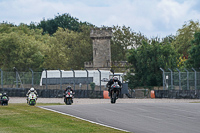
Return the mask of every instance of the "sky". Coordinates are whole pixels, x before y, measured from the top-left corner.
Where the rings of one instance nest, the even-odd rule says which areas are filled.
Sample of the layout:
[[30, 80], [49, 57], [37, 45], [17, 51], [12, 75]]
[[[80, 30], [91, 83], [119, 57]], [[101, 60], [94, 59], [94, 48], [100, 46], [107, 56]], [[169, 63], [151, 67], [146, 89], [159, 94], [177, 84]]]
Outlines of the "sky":
[[157, 37], [161, 38], [165, 37], [169, 35], [176, 35], [178, 29], [182, 28], [182, 26], [191, 20], [195, 21], [199, 21], [200, 17], [200, 0], [0, 0], [0, 23], [5, 22], [12, 23], [18, 26], [20, 23], [29, 24], [32, 22], [38, 23], [42, 20], [52, 19], [59, 14], [69, 13], [71, 16], [76, 18], [83, 22], [88, 22], [94, 25], [99, 27], [106, 26], [110, 27], [117, 26], [123, 26], [130, 27], [132, 31], [136, 32], [140, 32], [144, 35], [149, 38]]

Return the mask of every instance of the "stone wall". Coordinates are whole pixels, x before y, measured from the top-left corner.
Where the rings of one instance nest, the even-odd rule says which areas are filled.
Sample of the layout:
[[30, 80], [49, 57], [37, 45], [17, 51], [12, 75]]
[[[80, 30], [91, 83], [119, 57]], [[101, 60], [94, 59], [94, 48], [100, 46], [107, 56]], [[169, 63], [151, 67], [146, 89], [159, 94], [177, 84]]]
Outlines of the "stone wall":
[[110, 40], [112, 36], [112, 28], [95, 28], [91, 30], [90, 35], [91, 38], [93, 43], [93, 63], [85, 63], [86, 70], [88, 68], [92, 69], [96, 69], [98, 68], [102, 70], [110, 70], [111, 66], [111, 51]]

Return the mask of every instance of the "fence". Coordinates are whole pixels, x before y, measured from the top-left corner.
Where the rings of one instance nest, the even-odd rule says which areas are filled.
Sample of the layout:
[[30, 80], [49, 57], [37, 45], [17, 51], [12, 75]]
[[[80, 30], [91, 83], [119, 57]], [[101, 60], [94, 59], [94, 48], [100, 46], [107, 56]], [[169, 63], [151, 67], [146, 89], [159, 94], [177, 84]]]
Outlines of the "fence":
[[[47, 75], [47, 71], [45, 69], [43, 72], [35, 72], [30, 69], [32, 71], [28, 72], [21, 72], [17, 71], [17, 70], [12, 72], [8, 71], [4, 71], [0, 69], [1, 73], [0, 79], [1, 83], [0, 92], [6, 92], [11, 96], [25, 96], [25, 93], [32, 87], [34, 87], [38, 92], [41, 97], [61, 97], [64, 89], [68, 86], [72, 86], [72, 87], [76, 93], [75, 97], [80, 98], [87, 98], [85, 97], [94, 98], [103, 98], [103, 90], [107, 90], [106, 84], [107, 82], [103, 76], [102, 78], [103, 72], [98, 69], [98, 70], [96, 74], [93, 74], [94, 77], [90, 76], [90, 78], [87, 70], [83, 71], [84, 76], [80, 77], [80, 75], [77, 76], [76, 73], [77, 71], [72, 70], [70, 75], [66, 75], [66, 72], [64, 76], [61, 70], [58, 71], [60, 71], [57, 75], [57, 77], [51, 77], [51, 74]], [[95, 82], [99, 83], [99, 85], [97, 84], [93, 90], [90, 85], [91, 82]], [[124, 89], [128, 89], [128, 85], [123, 85], [127, 87], [122, 88]], [[126, 93], [126, 90], [121, 91], [125, 93]], [[46, 72], [45, 76], [44, 74], [45, 70]], [[111, 76], [109, 75], [107, 74], [107, 76]]]
[[177, 71], [174, 71], [174, 73], [171, 69], [167, 69], [171, 72], [168, 72], [164, 71], [161, 67], [161, 69], [163, 72], [163, 90], [159, 90], [154, 93], [160, 98], [164, 97], [169, 98], [199, 98], [200, 86], [200, 72], [199, 72], [193, 68], [190, 70], [185, 69], [184, 68], [185, 72], [181, 72], [180, 70], [176, 68]]
[[[13, 88], [17, 89], [21, 88], [23, 89], [33, 87], [37, 89], [58, 89], [62, 90], [66, 88], [68, 85], [72, 86], [72, 88], [77, 89], [82, 89], [91, 90], [90, 83], [93, 82], [93, 78], [91, 77], [86, 76], [84, 77], [76, 77], [76, 73], [74, 76], [75, 77], [62, 77], [62, 75], [58, 78], [46, 76], [45, 78], [43, 77], [42, 76], [42, 72], [32, 72], [34, 71], [26, 72], [20, 72], [16, 71], [14, 72], [6, 71], [2, 71], [1, 69], [1, 73], [0, 80], [1, 84], [0, 88]], [[101, 89], [99, 88], [104, 89], [104, 86], [96, 86], [95, 89], [96, 90]]]

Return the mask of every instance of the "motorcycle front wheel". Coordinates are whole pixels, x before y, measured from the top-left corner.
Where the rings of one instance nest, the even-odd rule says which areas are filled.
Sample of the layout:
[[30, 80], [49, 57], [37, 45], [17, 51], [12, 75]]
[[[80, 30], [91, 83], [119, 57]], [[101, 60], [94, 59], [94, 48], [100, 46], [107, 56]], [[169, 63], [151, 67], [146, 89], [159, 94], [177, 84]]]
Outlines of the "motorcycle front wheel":
[[66, 100], [66, 104], [69, 105], [73, 104], [72, 103], [71, 98], [67, 98]]
[[115, 93], [114, 93], [111, 99], [111, 103], [114, 104], [116, 101], [117, 94]]
[[29, 103], [29, 105], [34, 106], [36, 103], [36, 101], [34, 100], [30, 100]]

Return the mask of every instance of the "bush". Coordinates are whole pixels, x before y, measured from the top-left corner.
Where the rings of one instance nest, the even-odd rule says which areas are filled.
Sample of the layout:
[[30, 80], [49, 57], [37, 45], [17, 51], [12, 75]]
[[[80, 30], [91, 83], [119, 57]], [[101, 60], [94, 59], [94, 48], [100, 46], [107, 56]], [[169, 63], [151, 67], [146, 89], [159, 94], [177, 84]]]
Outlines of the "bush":
[[91, 82], [90, 85], [91, 88], [94, 92], [95, 87], [95, 83], [93, 82]]

